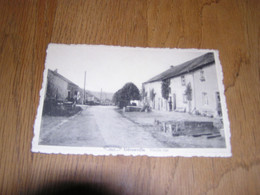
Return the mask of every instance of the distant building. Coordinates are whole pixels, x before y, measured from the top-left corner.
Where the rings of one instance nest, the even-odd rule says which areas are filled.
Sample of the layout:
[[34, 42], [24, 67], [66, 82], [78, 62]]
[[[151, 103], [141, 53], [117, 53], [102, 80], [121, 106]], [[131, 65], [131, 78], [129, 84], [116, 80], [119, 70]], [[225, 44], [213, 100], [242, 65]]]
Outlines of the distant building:
[[[158, 75], [143, 83], [143, 89], [146, 95], [145, 99], [153, 109], [158, 110], [165, 110], [169, 111], [174, 110], [179, 111], [183, 111], [201, 114], [213, 116], [221, 115], [221, 111], [220, 98], [218, 86], [217, 81], [217, 77], [215, 64], [214, 55], [213, 53], [208, 53], [206, 54], [177, 66], [172, 66], [167, 70]], [[166, 81], [169, 83], [169, 97], [167, 100], [163, 98], [162, 93], [162, 83]]]
[[100, 100], [98, 98], [91, 94], [87, 92], [86, 91], [85, 100], [85, 104], [90, 105], [99, 105], [100, 104]]
[[112, 101], [110, 99], [106, 99], [103, 101], [103, 105], [108, 105], [106, 106], [113, 105]]

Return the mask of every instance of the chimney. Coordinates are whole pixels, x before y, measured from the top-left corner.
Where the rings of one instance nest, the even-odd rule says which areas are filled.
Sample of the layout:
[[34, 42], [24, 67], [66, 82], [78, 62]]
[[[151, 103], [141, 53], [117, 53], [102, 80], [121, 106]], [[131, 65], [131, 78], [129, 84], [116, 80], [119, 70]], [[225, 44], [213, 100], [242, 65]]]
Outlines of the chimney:
[[58, 73], [58, 69], [55, 69], [54, 72], [57, 73]]
[[170, 68], [174, 68], [173, 64], [172, 66], [171, 64]]

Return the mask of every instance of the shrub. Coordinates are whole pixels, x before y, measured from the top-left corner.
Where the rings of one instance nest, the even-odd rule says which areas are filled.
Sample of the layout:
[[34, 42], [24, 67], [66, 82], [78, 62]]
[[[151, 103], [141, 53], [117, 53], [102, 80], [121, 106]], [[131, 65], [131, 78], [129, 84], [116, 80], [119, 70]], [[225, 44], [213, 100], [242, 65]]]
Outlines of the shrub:
[[162, 96], [165, 100], [168, 100], [170, 92], [171, 92], [170, 83], [170, 79], [165, 79], [167, 80], [164, 80], [163, 79], [161, 88]]

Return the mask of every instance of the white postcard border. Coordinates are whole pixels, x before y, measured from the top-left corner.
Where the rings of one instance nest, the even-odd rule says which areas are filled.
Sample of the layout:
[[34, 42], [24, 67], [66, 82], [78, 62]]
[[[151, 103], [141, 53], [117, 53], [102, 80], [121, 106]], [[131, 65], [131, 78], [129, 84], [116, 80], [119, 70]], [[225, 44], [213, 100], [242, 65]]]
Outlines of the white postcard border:
[[230, 140], [231, 136], [230, 129], [230, 125], [228, 117], [228, 111], [224, 92], [223, 75], [222, 69], [219, 58], [219, 53], [217, 50], [209, 49], [188, 49], [166, 48], [144, 48], [136, 47], [136, 49], [169, 49], [177, 51], [188, 52], [213, 52], [215, 57], [215, 61], [221, 102], [222, 113], [224, 128], [226, 148], [144, 148], [104, 147], [106, 148], [98, 147], [82, 147], [60, 146], [40, 145], [38, 144], [39, 140], [40, 130], [42, 115], [45, 94], [46, 88], [48, 68], [48, 49], [51, 47], [61, 47], [65, 46], [74, 47], [122, 47], [120, 46], [92, 45], [73, 45], [50, 43], [48, 46], [45, 64], [45, 68], [43, 74], [43, 78], [42, 87], [39, 94], [40, 96], [39, 104], [35, 121], [34, 126], [34, 136], [32, 141], [32, 145], [31, 152], [54, 154], [82, 154], [99, 156], [102, 155], [110, 155], [115, 156], [119, 155], [132, 156], [138, 156], [142, 155], [154, 157], [191, 157], [195, 156], [200, 157], [230, 157], [232, 156]]

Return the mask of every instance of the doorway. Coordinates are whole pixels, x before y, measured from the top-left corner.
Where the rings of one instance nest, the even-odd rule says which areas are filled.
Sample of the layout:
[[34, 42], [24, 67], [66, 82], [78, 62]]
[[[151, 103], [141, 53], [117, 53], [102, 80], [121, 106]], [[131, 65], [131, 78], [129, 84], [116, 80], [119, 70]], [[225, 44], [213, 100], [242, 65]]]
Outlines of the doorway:
[[172, 102], [173, 110], [176, 110], [176, 95], [177, 94], [173, 93], [173, 98]]

